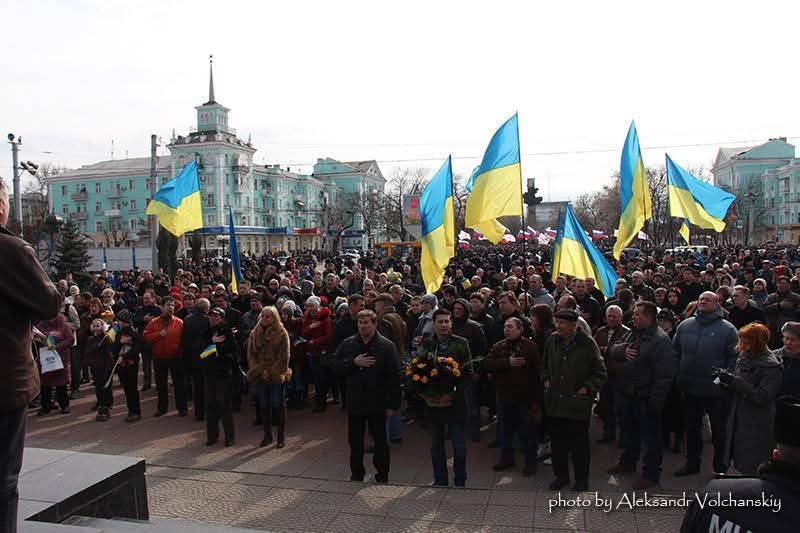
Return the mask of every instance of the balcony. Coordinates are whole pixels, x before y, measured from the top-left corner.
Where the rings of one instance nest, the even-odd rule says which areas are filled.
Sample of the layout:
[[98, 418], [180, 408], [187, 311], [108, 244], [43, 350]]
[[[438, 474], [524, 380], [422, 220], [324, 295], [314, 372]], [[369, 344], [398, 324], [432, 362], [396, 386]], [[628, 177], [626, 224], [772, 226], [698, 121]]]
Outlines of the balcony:
[[272, 192], [270, 189], [262, 189], [261, 188], [260, 193], [262, 197], [267, 197], [271, 196]]
[[88, 197], [88, 193], [84, 190], [83, 191], [74, 193], [70, 196], [73, 201], [87, 201]]
[[297, 205], [301, 207], [305, 205], [306, 201], [305, 195], [298, 194], [294, 194], [294, 201]]
[[249, 187], [247, 184], [243, 183], [237, 183], [234, 187], [235, 192], [238, 193], [245, 193], [249, 192]]
[[68, 214], [68, 217], [73, 220], [87, 220], [88, 215], [86, 211], [82, 211], [78, 212], [72, 212]]
[[120, 187], [115, 187], [117, 188], [112, 188], [107, 195], [107, 198], [112, 199], [116, 199], [123, 198], [124, 196], [125, 190]]
[[104, 211], [104, 213], [106, 217], [120, 217], [121, 215], [121, 210], [119, 209], [109, 209]]

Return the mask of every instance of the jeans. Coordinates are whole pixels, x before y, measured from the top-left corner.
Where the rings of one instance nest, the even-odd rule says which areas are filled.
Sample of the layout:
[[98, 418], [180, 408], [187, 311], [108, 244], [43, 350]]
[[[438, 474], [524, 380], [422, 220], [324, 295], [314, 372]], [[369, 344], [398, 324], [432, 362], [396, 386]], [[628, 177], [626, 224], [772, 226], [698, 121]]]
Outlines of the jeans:
[[397, 409], [392, 417], [387, 419], [386, 430], [386, 435], [387, 441], [391, 441], [393, 439], [398, 439], [402, 438], [403, 416], [402, 407]]
[[187, 402], [185, 394], [185, 385], [183, 363], [181, 359], [174, 358], [172, 359], [154, 359], [153, 362], [157, 392], [157, 411], [166, 412], [168, 408], [168, 372], [172, 379], [176, 405], [178, 412], [185, 412], [187, 409]]
[[452, 422], [446, 423], [435, 420], [430, 420], [429, 425], [432, 440], [431, 453], [434, 475], [434, 482], [439, 485], [447, 485], [449, 481], [445, 443], [446, 430], [449, 429], [453, 447], [453, 457], [454, 485], [463, 486], [466, 480], [466, 457], [465, 424], [461, 422]]
[[112, 406], [113, 398], [110, 382], [108, 387], [105, 386], [109, 376], [110, 368], [105, 366], [98, 366], [92, 365], [91, 369], [93, 378], [93, 383], [95, 391], [98, 408], [102, 407], [109, 408]]
[[498, 425], [501, 434], [500, 441], [502, 450], [501, 461], [514, 464], [514, 453], [513, 442], [514, 432], [518, 433], [521, 448], [527, 465], [535, 465], [537, 456], [538, 444], [536, 427], [530, 422], [529, 417], [530, 403], [509, 404], [498, 400], [497, 404], [499, 413], [498, 420]]
[[727, 461], [724, 457], [727, 425], [727, 402], [725, 398], [711, 397], [685, 396], [687, 452], [687, 464], [693, 467], [699, 467], [702, 455], [702, 416], [704, 412], [708, 414], [712, 433], [712, 443], [714, 448], [713, 465], [714, 472], [725, 473], [728, 467]]
[[551, 438], [552, 462], [554, 474], [558, 479], [569, 480], [569, 456], [571, 452], [576, 483], [588, 483], [590, 460], [589, 431], [589, 421], [550, 417], [548, 422]]
[[262, 381], [252, 386], [253, 395], [256, 397], [258, 407], [262, 409], [283, 407], [285, 399], [287, 384], [273, 384]]
[[150, 345], [146, 343], [143, 343], [141, 351], [141, 360], [143, 372], [143, 386], [151, 387], [152, 381], [152, 369], [155, 365], [152, 356], [152, 350]]
[[468, 423], [471, 439], [477, 442], [480, 438], [480, 384], [470, 381], [467, 386], [465, 391], [469, 416], [468, 417]]
[[230, 376], [223, 376], [205, 375], [203, 380], [204, 388], [205, 411], [207, 435], [207, 439], [211, 441], [217, 440], [219, 435], [219, 423], [221, 419], [226, 440], [232, 440], [234, 436], [234, 426], [232, 400], [232, 384]]
[[364, 452], [364, 439], [366, 426], [369, 426], [369, 431], [373, 435], [375, 451], [373, 458], [373, 464], [376, 470], [376, 481], [387, 481], [390, 465], [390, 459], [388, 443], [385, 439], [385, 431], [386, 421], [385, 412], [379, 412], [365, 415], [355, 414], [348, 414], [348, 441], [350, 448], [350, 459], [351, 477], [355, 480], [363, 480], [365, 473], [363, 462]]
[[618, 463], [628, 466], [635, 466], [640, 456], [642, 440], [645, 445], [645, 453], [643, 459], [643, 477], [651, 481], [658, 483], [660, 479], [661, 468], [663, 457], [662, 416], [660, 411], [654, 414], [649, 412], [646, 399], [630, 399], [621, 406], [623, 414], [622, 421], [624, 439], [624, 450]]
[[139, 365], [138, 360], [130, 366], [118, 366], [118, 375], [123, 387], [126, 400], [127, 407], [129, 414], [141, 414], [139, 391], [137, 386]]
[[0, 531], [13, 533], [17, 531], [17, 514], [19, 494], [17, 485], [22, 463], [24, 445], [27, 405], [13, 410], [0, 413], [0, 484]]
[[321, 402], [324, 404], [327, 398], [328, 388], [328, 382], [327, 369], [320, 364], [321, 354], [308, 354], [308, 361], [313, 380], [317, 401]]

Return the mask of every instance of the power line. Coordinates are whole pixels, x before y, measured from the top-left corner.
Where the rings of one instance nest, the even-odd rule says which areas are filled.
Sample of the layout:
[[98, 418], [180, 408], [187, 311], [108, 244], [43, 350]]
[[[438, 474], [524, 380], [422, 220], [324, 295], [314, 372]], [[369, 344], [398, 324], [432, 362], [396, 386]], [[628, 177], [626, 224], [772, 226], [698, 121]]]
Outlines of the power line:
[[[648, 146], [642, 146], [641, 149], [645, 151], [686, 148], [691, 148], [712, 146], [735, 145], [757, 143], [763, 143], [764, 139], [752, 139], [748, 140], [732, 140], [696, 143]], [[619, 152], [620, 147], [591, 149], [541, 152], [523, 152], [522, 155], [526, 157], [543, 157], [605, 153]], [[442, 156], [429, 157], [394, 159], [376, 159], [376, 163], [404, 163], [427, 162], [437, 162], [442, 160]], [[289, 162], [287, 163], [279, 163], [279, 167], [302, 167], [313, 166], [317, 163], [299, 162]], [[108, 171], [115, 172], [121, 172], [142, 170], [142, 167], [117, 167]], [[479, 159], [483, 156], [453, 156], [452, 159], [459, 160], [474, 160]], [[345, 146], [340, 144], [320, 145], [309, 145], [299, 144], [295, 146]], [[267, 146], [273, 145], [293, 146], [287, 143], [267, 143]], [[377, 145], [373, 146], [423, 146], [410, 144], [406, 145]], [[800, 135], [796, 136], [787, 136], [786, 139], [800, 139]], [[369, 146], [365, 145], [353, 144], [352, 146]], [[95, 169], [86, 169], [92, 171]]]

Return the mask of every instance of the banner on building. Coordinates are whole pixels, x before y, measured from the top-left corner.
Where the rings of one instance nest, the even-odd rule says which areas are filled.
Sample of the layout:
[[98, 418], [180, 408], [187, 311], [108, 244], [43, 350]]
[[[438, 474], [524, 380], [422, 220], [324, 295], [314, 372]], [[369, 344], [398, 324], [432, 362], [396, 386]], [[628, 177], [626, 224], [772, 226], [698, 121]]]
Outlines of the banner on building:
[[403, 224], [406, 230], [411, 236], [412, 240], [420, 239], [421, 222], [420, 209], [420, 199], [421, 195], [404, 195], [402, 199], [403, 220]]

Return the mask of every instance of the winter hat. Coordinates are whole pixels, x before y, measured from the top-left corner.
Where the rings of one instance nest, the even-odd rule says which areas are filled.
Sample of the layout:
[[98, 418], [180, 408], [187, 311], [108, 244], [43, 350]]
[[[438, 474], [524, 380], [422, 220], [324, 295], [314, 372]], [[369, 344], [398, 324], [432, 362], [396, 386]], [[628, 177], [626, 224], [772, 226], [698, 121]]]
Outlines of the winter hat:
[[131, 312], [127, 309], [123, 309], [116, 313], [116, 318], [118, 322], [123, 322], [127, 324], [132, 324], [132, 316]]
[[321, 304], [321, 301], [319, 297], [315, 296], [310, 296], [305, 302], [306, 305], [310, 305], [319, 308]]
[[438, 305], [438, 299], [435, 294], [426, 294], [421, 297], [421, 299], [423, 303], [427, 303], [433, 307], [437, 307]]
[[301, 281], [301, 292], [304, 294], [313, 294], [313, 290], [315, 286], [313, 281], [311, 280], [305, 279]]

